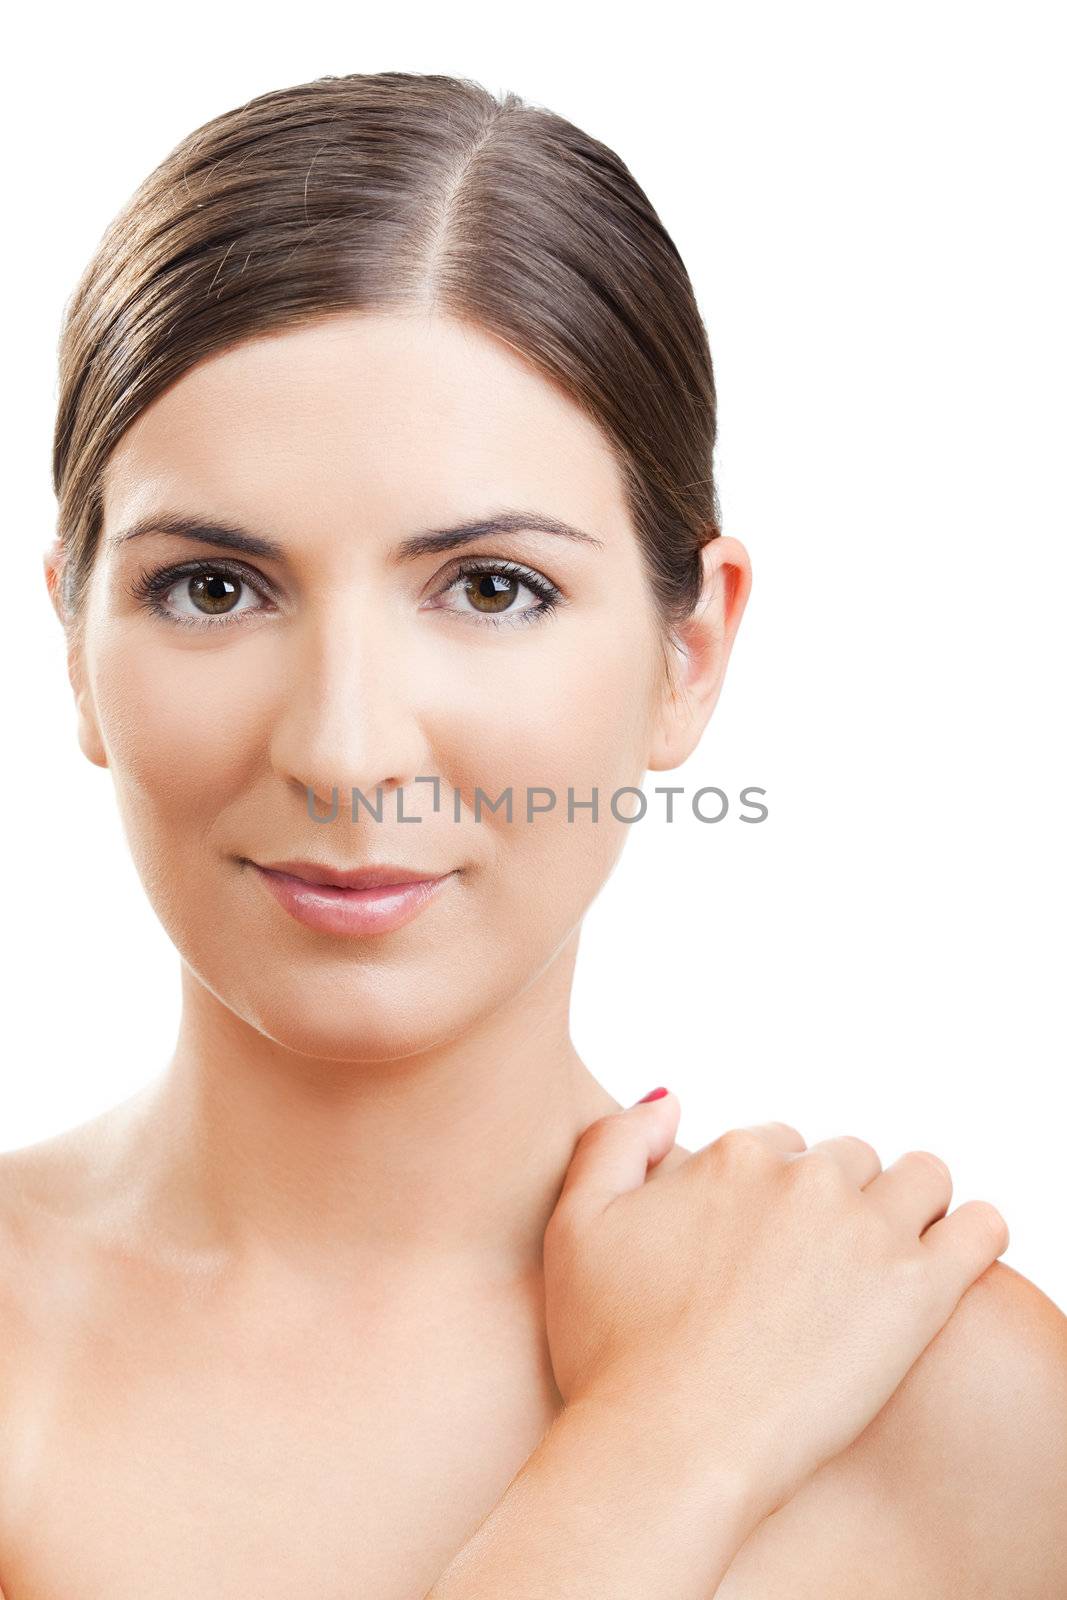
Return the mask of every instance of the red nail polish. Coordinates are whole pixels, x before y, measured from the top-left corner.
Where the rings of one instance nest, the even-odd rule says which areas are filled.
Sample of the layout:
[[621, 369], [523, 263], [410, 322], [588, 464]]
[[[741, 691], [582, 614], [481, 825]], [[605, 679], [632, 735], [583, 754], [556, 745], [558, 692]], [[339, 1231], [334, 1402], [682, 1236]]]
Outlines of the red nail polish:
[[638, 1101], [637, 1104], [644, 1103], [655, 1100], [664, 1096], [670, 1091], [666, 1088], [662, 1087], [658, 1087], [647, 1094]]

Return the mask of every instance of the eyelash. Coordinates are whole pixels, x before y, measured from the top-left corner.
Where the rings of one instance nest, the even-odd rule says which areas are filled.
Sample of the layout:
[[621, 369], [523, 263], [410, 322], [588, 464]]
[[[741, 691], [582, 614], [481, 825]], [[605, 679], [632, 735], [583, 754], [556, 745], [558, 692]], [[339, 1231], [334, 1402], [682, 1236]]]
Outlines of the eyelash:
[[[198, 560], [154, 570], [143, 569], [130, 586], [133, 598], [169, 623], [199, 630], [233, 626], [242, 614], [231, 613], [197, 618], [176, 615], [161, 602], [164, 595], [184, 579], [205, 575], [222, 576], [245, 585], [264, 598], [268, 598], [263, 585], [252, 579], [247, 570], [226, 561]], [[447, 594], [461, 580], [489, 573], [513, 577], [519, 580], [539, 597], [538, 603], [515, 613], [481, 614], [471, 611], [457, 614], [494, 627], [513, 626], [540, 620], [553, 612], [563, 601], [562, 591], [544, 576], [513, 561], [485, 558], [469, 562], [456, 570], [437, 595]]]

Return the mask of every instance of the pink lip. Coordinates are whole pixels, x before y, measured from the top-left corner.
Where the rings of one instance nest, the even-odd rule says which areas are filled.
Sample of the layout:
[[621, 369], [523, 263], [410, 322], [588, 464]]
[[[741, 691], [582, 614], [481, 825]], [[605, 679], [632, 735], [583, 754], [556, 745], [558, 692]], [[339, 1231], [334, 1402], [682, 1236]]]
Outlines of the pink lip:
[[346, 935], [378, 934], [394, 930], [412, 920], [455, 874], [451, 872], [438, 877], [418, 879], [353, 888], [311, 882], [294, 874], [250, 862], [257, 874], [279, 902], [296, 920], [317, 931]]

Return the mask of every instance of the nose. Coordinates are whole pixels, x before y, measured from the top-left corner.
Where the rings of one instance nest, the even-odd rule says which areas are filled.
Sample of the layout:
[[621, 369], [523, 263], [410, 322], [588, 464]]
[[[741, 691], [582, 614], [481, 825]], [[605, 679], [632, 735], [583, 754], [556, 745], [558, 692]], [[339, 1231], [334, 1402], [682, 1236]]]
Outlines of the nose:
[[[392, 815], [386, 801], [391, 791], [410, 785], [415, 777], [433, 772], [432, 755], [419, 712], [414, 642], [372, 606], [349, 603], [304, 617], [287, 640], [283, 707], [272, 728], [271, 753], [273, 767], [300, 796], [302, 807], [312, 803], [317, 815], [327, 815], [338, 805], [342, 814], [351, 806], [351, 791], [358, 788], [375, 809], [381, 797], [383, 821]], [[414, 815], [414, 801], [404, 794], [404, 813]], [[367, 815], [360, 801], [359, 816]]]

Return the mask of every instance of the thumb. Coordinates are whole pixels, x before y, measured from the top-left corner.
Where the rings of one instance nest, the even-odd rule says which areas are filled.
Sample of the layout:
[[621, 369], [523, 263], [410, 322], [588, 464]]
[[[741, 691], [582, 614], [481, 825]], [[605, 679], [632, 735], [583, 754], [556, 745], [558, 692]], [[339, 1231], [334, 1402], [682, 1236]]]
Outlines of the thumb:
[[578, 1138], [555, 1209], [575, 1222], [600, 1212], [619, 1194], [642, 1187], [650, 1167], [661, 1161], [674, 1144], [680, 1118], [680, 1101], [672, 1092], [663, 1090], [629, 1108], [611, 1113], [591, 1123]]

